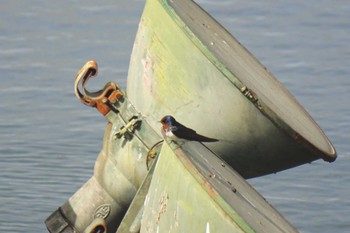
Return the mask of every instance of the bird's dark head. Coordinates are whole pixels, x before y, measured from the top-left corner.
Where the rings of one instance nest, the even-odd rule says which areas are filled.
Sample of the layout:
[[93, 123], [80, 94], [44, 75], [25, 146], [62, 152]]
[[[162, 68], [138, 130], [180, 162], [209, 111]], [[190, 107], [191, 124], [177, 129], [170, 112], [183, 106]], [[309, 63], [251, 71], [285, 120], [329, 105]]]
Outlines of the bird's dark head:
[[168, 125], [173, 126], [176, 121], [175, 118], [169, 115], [165, 116], [162, 118], [160, 122], [164, 125]]

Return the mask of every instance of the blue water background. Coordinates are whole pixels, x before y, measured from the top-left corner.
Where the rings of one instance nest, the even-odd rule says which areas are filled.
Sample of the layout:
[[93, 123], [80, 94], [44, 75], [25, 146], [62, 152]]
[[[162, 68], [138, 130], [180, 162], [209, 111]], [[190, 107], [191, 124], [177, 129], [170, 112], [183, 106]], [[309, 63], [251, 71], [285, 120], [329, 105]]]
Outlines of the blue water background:
[[[44, 1], [4, 0], [0, 9], [0, 232], [46, 232], [43, 222], [48, 215], [67, 200], [75, 191], [91, 177], [95, 160], [100, 150], [106, 121], [98, 112], [82, 105], [74, 96], [73, 83], [76, 72], [89, 59], [96, 59], [100, 66], [99, 78], [90, 81], [90, 87], [100, 88], [111, 79], [125, 89], [129, 59], [139, 20], [143, 9], [144, 1], [107, 0], [103, 1]], [[285, 0], [250, 1], [236, 0], [199, 0], [200, 5], [210, 13], [220, 22], [265, 65], [275, 74], [315, 119], [336, 147], [338, 154], [338, 160], [331, 164], [320, 161], [276, 174], [249, 180], [267, 199], [276, 208], [294, 225], [302, 232], [350, 232], [350, 89], [350, 2], [345, 0], [328, 1], [322, 0], [297, 1]]]

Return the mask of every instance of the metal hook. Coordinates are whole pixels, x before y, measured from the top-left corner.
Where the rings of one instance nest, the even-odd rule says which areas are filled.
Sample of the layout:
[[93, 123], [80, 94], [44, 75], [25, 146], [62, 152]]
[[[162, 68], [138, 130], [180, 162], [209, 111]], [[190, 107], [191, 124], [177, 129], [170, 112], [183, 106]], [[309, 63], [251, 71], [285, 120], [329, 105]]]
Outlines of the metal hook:
[[146, 161], [147, 170], [149, 170], [151, 164], [153, 164], [154, 160], [158, 155], [160, 153], [160, 149], [158, 148], [164, 141], [165, 140], [161, 140], [159, 141], [153, 145], [149, 151], [148, 150]]
[[[108, 113], [110, 109], [108, 104], [109, 102], [116, 103], [123, 95], [119, 90], [116, 84], [112, 82], [108, 82], [103, 89], [96, 92], [90, 92], [86, 89], [87, 81], [91, 78], [96, 77], [98, 73], [98, 67], [96, 61], [92, 60], [86, 63], [78, 72], [75, 80], [74, 87], [76, 97], [83, 103], [88, 106], [95, 107], [104, 115]], [[80, 81], [82, 83], [82, 87], [83, 91], [81, 92], [79, 88]]]

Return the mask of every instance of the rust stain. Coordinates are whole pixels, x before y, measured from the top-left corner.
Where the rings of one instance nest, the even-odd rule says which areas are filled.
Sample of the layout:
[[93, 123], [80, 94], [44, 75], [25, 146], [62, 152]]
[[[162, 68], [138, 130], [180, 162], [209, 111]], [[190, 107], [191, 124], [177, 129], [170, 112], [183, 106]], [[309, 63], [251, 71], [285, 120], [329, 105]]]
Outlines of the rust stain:
[[161, 196], [159, 200], [159, 204], [160, 204], [157, 216], [157, 223], [159, 223], [161, 215], [162, 214], [166, 212], [167, 210], [168, 202], [169, 198], [168, 194], [164, 191], [161, 195]]

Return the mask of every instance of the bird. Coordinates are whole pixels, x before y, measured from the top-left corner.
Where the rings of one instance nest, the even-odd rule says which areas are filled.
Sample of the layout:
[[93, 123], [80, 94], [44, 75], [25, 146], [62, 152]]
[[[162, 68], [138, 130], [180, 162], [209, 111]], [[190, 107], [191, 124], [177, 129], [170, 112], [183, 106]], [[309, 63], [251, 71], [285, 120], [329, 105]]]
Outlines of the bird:
[[203, 142], [215, 142], [220, 140], [213, 138], [211, 138], [207, 137], [199, 134], [194, 130], [187, 127], [176, 121], [174, 117], [169, 115], [165, 115], [160, 121], [162, 125], [162, 132], [163, 136], [175, 141], [182, 140], [194, 141]]

